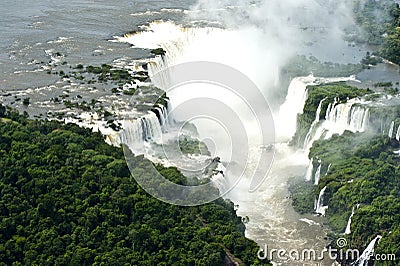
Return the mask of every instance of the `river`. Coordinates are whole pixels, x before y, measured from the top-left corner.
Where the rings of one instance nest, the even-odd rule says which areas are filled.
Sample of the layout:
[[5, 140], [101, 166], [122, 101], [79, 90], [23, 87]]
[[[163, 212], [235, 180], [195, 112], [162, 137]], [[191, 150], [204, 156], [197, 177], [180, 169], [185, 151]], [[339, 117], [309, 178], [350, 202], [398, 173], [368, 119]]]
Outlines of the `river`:
[[[101, 0], [97, 1], [74, 0], [70, 1], [44, 1], [20, 0], [14, 1], [4, 0], [0, 8], [2, 15], [0, 26], [1, 33], [0, 44], [0, 101], [6, 104], [36, 115], [64, 109], [50, 100], [56, 96], [69, 93], [69, 97], [101, 98], [106, 105], [111, 94], [108, 87], [100, 87], [95, 90], [88, 90], [85, 84], [68, 84], [55, 76], [47, 74], [46, 65], [51, 64], [56, 52], [62, 53], [62, 60], [68, 62], [64, 69], [80, 64], [91, 65], [120, 62], [127, 64], [132, 61], [150, 57], [149, 50], [138, 48], [134, 49], [125, 42], [111, 42], [115, 36], [121, 36], [125, 33], [138, 30], [141, 25], [162, 19], [172, 21], [176, 28], [180, 23], [190, 24], [190, 18], [184, 10], [189, 10], [194, 1], [132, 1], [128, 0], [113, 2]], [[288, 189], [288, 180], [293, 177], [302, 178], [305, 174], [308, 161], [306, 154], [302, 151], [295, 150], [287, 145], [288, 139], [282, 138], [276, 145], [276, 155], [270, 174], [261, 187], [254, 193], [248, 193], [248, 180], [244, 180], [227, 196], [238, 205], [238, 215], [250, 217], [246, 227], [246, 236], [254, 240], [263, 248], [293, 250], [311, 249], [322, 251], [329, 241], [325, 238], [329, 229], [324, 226], [325, 218], [314, 215], [300, 215], [293, 210]], [[218, 44], [206, 38], [225, 31], [216, 28], [211, 35], [202, 35], [211, 46], [207, 48], [195, 45], [183, 47], [184, 53], [175, 55], [176, 63], [191, 59], [221, 61], [222, 50], [230, 45], [229, 50], [230, 56], [223, 57], [222, 63], [231, 63], [250, 77], [262, 90], [267, 98], [270, 97], [268, 84], [273, 83], [273, 90], [288, 91], [283, 85], [286, 81], [265, 78], [264, 69], [270, 70], [260, 54], [248, 53], [251, 48], [259, 49], [257, 39], [251, 40], [252, 35], [241, 35], [252, 31], [241, 32], [236, 29], [228, 30], [228, 37], [239, 42]], [[367, 51], [362, 47], [353, 47], [335, 36], [327, 33], [327, 29], [319, 30], [313, 29], [308, 34], [313, 43], [303, 42], [297, 52], [318, 57], [322, 61], [328, 61], [342, 63], [357, 63]], [[366, 70], [358, 76], [365, 83], [374, 75], [381, 80], [383, 72], [391, 80], [398, 80], [398, 68], [382, 65], [376, 70]], [[32, 103], [28, 108], [15, 99], [19, 97], [30, 97]], [[278, 260], [278, 262], [293, 265], [316, 265], [311, 262], [301, 262]], [[273, 105], [278, 107], [284, 102], [284, 98], [277, 100]], [[241, 36], [250, 37], [242, 43]], [[129, 97], [120, 96], [122, 100], [129, 101]], [[160, 36], [155, 32], [154, 38]], [[172, 40], [167, 38], [164, 43]], [[117, 99], [112, 98], [111, 104]]]

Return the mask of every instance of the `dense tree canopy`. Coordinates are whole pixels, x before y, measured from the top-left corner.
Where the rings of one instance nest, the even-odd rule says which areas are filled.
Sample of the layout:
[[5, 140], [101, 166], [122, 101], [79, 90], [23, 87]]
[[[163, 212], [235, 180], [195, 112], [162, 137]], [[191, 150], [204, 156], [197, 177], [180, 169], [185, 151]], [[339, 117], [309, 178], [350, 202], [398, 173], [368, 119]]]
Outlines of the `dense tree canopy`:
[[[396, 254], [397, 259], [400, 255], [398, 247], [400, 216], [400, 157], [392, 152], [400, 148], [398, 142], [385, 136], [372, 137], [367, 134], [349, 132], [342, 136], [337, 136], [327, 141], [319, 141], [313, 147], [310, 154], [322, 159], [324, 163], [331, 163], [332, 165], [327, 175], [322, 178], [317, 190], [327, 185], [326, 195], [327, 199], [325, 204], [329, 206], [326, 214], [332, 227], [339, 233], [344, 233], [351, 211], [355, 207], [355, 213], [351, 225], [351, 234], [347, 236], [353, 248], [364, 249], [369, 242], [378, 234], [383, 236], [383, 244], [379, 244], [376, 251], [385, 254]], [[380, 265], [377, 261], [376, 265]]]
[[356, 0], [354, 8], [355, 19], [358, 25], [362, 28], [364, 32], [362, 40], [372, 45], [379, 45], [381, 48], [379, 54], [383, 57], [397, 64], [400, 64], [400, 11], [399, 4], [392, 0], [382, 0], [378, 1], [374, 0]]
[[[330, 139], [315, 142], [310, 152], [310, 157], [317, 158], [322, 161], [321, 179], [317, 187], [307, 183], [300, 188], [292, 189], [295, 208], [301, 211], [313, 212], [313, 199], [317, 198], [319, 192], [323, 187], [327, 186], [324, 197], [324, 205], [329, 206], [326, 212], [329, 224], [337, 234], [334, 238], [342, 237], [347, 225], [348, 220], [353, 208], [355, 208], [355, 213], [352, 219], [351, 228], [351, 234], [345, 236], [352, 245], [347, 248], [356, 248], [361, 251], [365, 249], [368, 243], [378, 234], [384, 236], [376, 251], [383, 254], [396, 254], [396, 258], [400, 256], [398, 245], [400, 220], [400, 157], [392, 152], [400, 148], [398, 142], [385, 136], [373, 136], [367, 133], [356, 133], [346, 132], [341, 136], [334, 136]], [[381, 265], [377, 261], [375, 265]]]
[[[248, 265], [262, 265], [257, 259], [258, 245], [244, 237], [244, 225], [234, 211], [233, 203], [220, 199], [212, 203], [196, 207], [180, 207], [161, 202], [145, 193], [135, 182], [127, 168], [122, 150], [105, 144], [102, 136], [70, 124], [66, 125], [54, 122], [33, 121], [12, 111], [7, 111], [0, 105], [0, 205], [0, 265], [167, 265], [223, 265], [225, 261], [233, 260]], [[173, 168], [164, 171], [170, 174], [179, 182], [185, 178]]]

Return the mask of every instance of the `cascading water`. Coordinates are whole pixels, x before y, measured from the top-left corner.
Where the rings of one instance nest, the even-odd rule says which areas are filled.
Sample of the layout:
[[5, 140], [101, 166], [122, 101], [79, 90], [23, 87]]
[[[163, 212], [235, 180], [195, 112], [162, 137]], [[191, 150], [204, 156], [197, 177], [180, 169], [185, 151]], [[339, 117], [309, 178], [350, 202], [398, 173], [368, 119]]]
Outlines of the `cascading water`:
[[311, 181], [313, 172], [313, 157], [310, 161], [309, 165], [306, 172], [305, 180], [307, 181]]
[[395, 124], [393, 120], [390, 125], [390, 128], [388, 132], [388, 137], [391, 138], [393, 137], [394, 127]]
[[334, 133], [330, 134], [338, 133], [342, 133], [346, 130], [349, 130], [353, 132], [360, 132], [365, 131], [368, 120], [368, 109], [361, 106], [355, 105], [361, 101], [357, 100], [350, 100], [345, 103], [339, 104], [333, 107], [331, 111], [327, 114], [328, 118], [327, 120], [330, 124], [334, 124], [336, 126], [336, 130], [333, 130], [333, 128], [327, 128]]
[[397, 141], [400, 141], [400, 125], [397, 130], [396, 135], [395, 137]]
[[166, 121], [165, 122], [165, 117], [164, 117], [162, 109], [160, 107], [156, 107], [154, 111], [156, 114], [159, 120], [162, 130], [163, 128], [163, 132], [165, 131]]
[[[239, 206], [238, 215], [251, 217], [246, 227], [246, 236], [252, 238], [261, 245], [269, 244], [276, 248], [285, 248], [289, 250], [295, 247], [322, 249], [326, 246], [327, 242], [322, 240], [326, 233], [325, 229], [321, 229], [318, 222], [312, 223], [304, 223], [304, 218], [295, 212], [291, 205], [287, 182], [289, 176], [295, 176], [304, 170], [307, 163], [307, 156], [303, 151], [295, 150], [287, 144], [296, 132], [298, 114], [302, 113], [307, 97], [307, 86], [338, 81], [354, 80], [355, 77], [326, 79], [318, 78], [311, 76], [295, 78], [291, 81], [285, 101], [275, 113], [275, 124], [278, 138], [275, 144], [277, 154], [268, 179], [255, 193], [249, 193], [247, 189], [249, 181], [244, 178], [227, 196]], [[163, 56], [158, 56], [153, 62], [149, 63], [149, 73], [153, 83], [158, 87], [163, 88], [165, 83], [170, 77], [168, 73], [157, 80], [153, 79], [155, 73], [169, 65], [198, 60], [207, 60], [223, 63], [236, 68], [252, 78], [258, 73], [257, 63], [263, 55], [258, 52], [256, 57], [237, 58], [231, 54], [240, 49], [231, 50], [226, 55], [227, 49], [231, 43], [239, 43], [244, 39], [242, 33], [232, 37], [236, 34], [223, 29], [193, 28], [185, 29], [171, 22], [156, 22], [147, 27], [148, 32], [144, 32], [125, 37], [121, 41], [128, 42], [140, 48], [163, 48], [167, 53]], [[222, 185], [225, 180], [225, 170], [221, 171], [212, 176], [213, 183]], [[321, 192], [317, 206], [318, 212], [323, 214], [327, 206], [322, 206], [324, 188]], [[313, 162], [311, 159], [305, 178], [311, 182], [313, 173]], [[259, 86], [266, 91], [265, 84], [274, 84], [275, 78]], [[276, 73], [279, 69], [275, 66], [270, 68], [270, 72]], [[316, 114], [315, 127], [317, 127], [320, 114]], [[317, 221], [321, 218], [309, 215], [309, 218]], [[309, 226], [318, 226], [318, 230], [310, 230]], [[177, 101], [173, 96], [169, 95], [173, 104]], [[277, 66], [282, 63], [282, 58], [278, 58]], [[163, 131], [163, 122], [160, 117], [160, 126]], [[214, 39], [221, 40], [221, 44], [215, 43]], [[256, 77], [253, 81], [259, 85], [257, 78], [263, 74]], [[268, 61], [272, 66], [276, 62]], [[337, 105], [330, 104], [332, 109]], [[314, 139], [310, 137], [310, 142]], [[246, 47], [245, 51], [250, 50]], [[320, 112], [322, 111], [322, 102]], [[163, 26], [159, 24], [167, 24]]]
[[319, 163], [319, 165], [316, 171], [314, 181], [314, 185], [318, 185], [320, 178], [322, 164], [320, 160]]
[[353, 99], [349, 100], [345, 103], [336, 104], [337, 100], [335, 98], [335, 102], [333, 104], [329, 104], [326, 114], [325, 121], [323, 121], [317, 129], [312, 137], [306, 138], [305, 144], [306, 150], [310, 149], [314, 141], [321, 139], [321, 138], [328, 139], [335, 134], [342, 134], [346, 130], [354, 132], [363, 132], [367, 129], [369, 114], [369, 109], [359, 104], [363, 103], [357, 99]]
[[[166, 86], [170, 77], [170, 72], [161, 70], [167, 70], [169, 66], [191, 61], [202, 60], [206, 60], [207, 54], [199, 54], [199, 47], [203, 47], [202, 49], [207, 50], [206, 46], [210, 44], [208, 40], [222, 38], [220, 36], [229, 35], [229, 31], [220, 28], [210, 27], [183, 27], [171, 21], [155, 21], [141, 27], [143, 31], [121, 37], [115, 37], [117, 41], [130, 43], [138, 48], [152, 49], [161, 48], [166, 52], [165, 55], [157, 55], [148, 65], [148, 72], [153, 84], [157, 87], [166, 90]], [[214, 56], [210, 55], [210, 49], [207, 56]], [[161, 71], [162, 75], [157, 75]]]
[[371, 241], [358, 259], [354, 264], [354, 265], [363, 266], [367, 266], [368, 264], [369, 259], [370, 259], [374, 252], [375, 246], [380, 240], [383, 237], [379, 235], [378, 235]]
[[330, 169], [332, 165], [333, 164], [329, 164], [327, 170], [325, 174], [325, 176], [328, 175]]
[[136, 119], [132, 120], [124, 120], [122, 125], [123, 129], [120, 133], [120, 142], [127, 145], [134, 153], [143, 153], [143, 150], [139, 150], [143, 145], [144, 142], [150, 142], [148, 141], [157, 142], [161, 142], [162, 130], [161, 125], [159, 120], [155, 113], [149, 112], [148, 114]]
[[355, 209], [353, 206], [352, 211], [352, 212], [350, 216], [349, 217], [348, 221], [344, 234], [348, 235], [349, 234], [351, 233], [351, 227], [352, 217], [353, 217], [355, 213]]
[[227, 184], [226, 185], [227, 180], [225, 179], [225, 175], [226, 169], [224, 165], [220, 162], [219, 162], [215, 170], [213, 171], [217, 172], [211, 177], [212, 182], [220, 189], [223, 189]]
[[[319, 104], [316, 112], [316, 116], [315, 119], [311, 125], [311, 126], [306, 136], [305, 140], [304, 147], [307, 147], [308, 142], [309, 143], [312, 136], [312, 134], [315, 130], [315, 128], [319, 122], [320, 120], [320, 115], [322, 107], [323, 102], [327, 99], [325, 98], [322, 100], [321, 100]], [[329, 107], [328, 108], [329, 110]]]
[[315, 212], [322, 215], [323, 216], [325, 216], [326, 209], [328, 209], [328, 206], [323, 206], [324, 195], [327, 188], [327, 186], [326, 186], [320, 191], [318, 199], [316, 202], [315, 207]]
[[168, 115], [168, 111], [166, 107], [164, 105], [160, 104], [155, 108], [155, 112], [159, 113], [158, 114], [157, 116], [159, 120], [162, 130], [163, 133], [166, 133], [169, 125], [170, 125], [170, 123]]
[[[166, 105], [159, 104], [155, 106], [150, 114], [133, 121], [129, 121], [124, 123], [121, 135], [122, 142], [125, 143], [137, 154], [145, 153], [146, 157], [154, 162], [161, 163], [167, 166], [175, 166], [183, 173], [188, 176], [197, 173], [196, 177], [201, 178], [202, 174], [200, 170], [211, 158], [206, 155], [195, 157], [183, 153], [175, 147], [176, 137], [182, 133], [175, 134], [177, 130], [184, 130], [184, 128], [180, 128], [171, 115], [170, 111], [174, 108], [169, 99], [164, 98]], [[148, 60], [147, 69], [152, 85], [165, 91], [169, 89], [170, 82], [173, 77], [168, 67], [185, 62], [185, 57], [187, 53], [187, 48], [193, 46], [194, 40], [198, 40], [204, 38], [209, 35], [224, 31], [222, 29], [205, 27], [203, 28], [184, 28], [172, 22], [155, 21], [146, 26], [141, 27], [144, 31], [122, 37], [116, 37], [117, 41], [128, 42], [134, 45], [134, 47], [151, 49], [162, 48], [165, 53]], [[227, 183], [224, 165], [220, 162], [215, 170], [218, 172], [211, 176], [211, 180], [215, 186], [222, 189]], [[147, 145], [153, 142], [159, 143], [161, 139], [163, 135], [163, 148], [156, 147], [153, 145]], [[190, 134], [194, 132], [186, 132], [183, 134]], [[155, 116], [159, 123], [155, 123]], [[152, 119], [147, 119], [149, 115]]]
[[277, 116], [276, 122], [277, 126], [278, 136], [284, 139], [289, 139], [295, 134], [297, 127], [297, 116], [303, 112], [303, 108], [305, 104], [308, 95], [307, 90], [307, 85], [314, 84], [315, 78], [311, 75], [307, 77], [302, 77], [294, 78], [291, 82], [289, 86], [287, 95], [284, 103], [280, 107], [279, 112]]
[[329, 103], [326, 113], [325, 118], [325, 120], [328, 120], [329, 115], [332, 110], [333, 107], [337, 104], [338, 100], [335, 96], [334, 101], [333, 103]]

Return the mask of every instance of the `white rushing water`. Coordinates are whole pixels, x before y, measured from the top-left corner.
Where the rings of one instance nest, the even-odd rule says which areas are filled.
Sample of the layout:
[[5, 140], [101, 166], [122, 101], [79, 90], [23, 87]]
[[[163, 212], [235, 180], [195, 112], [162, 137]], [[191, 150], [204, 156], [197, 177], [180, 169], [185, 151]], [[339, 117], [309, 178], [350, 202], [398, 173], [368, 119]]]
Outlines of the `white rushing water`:
[[390, 125], [390, 127], [388, 133], [388, 137], [391, 138], [393, 137], [394, 127], [395, 124], [393, 120]]
[[311, 181], [313, 172], [313, 159], [312, 157], [307, 168], [306, 174], [305, 176], [305, 180], [307, 181]]
[[[338, 133], [343, 133], [344, 130], [349, 130], [355, 132], [360, 132], [365, 130], [368, 122], [368, 109], [361, 106], [355, 105], [362, 102], [357, 99], [354, 99], [342, 104], [338, 104], [332, 108], [332, 109], [327, 115], [327, 120], [329, 123], [327, 129], [333, 132], [329, 134]], [[335, 129], [333, 128], [329, 128], [329, 125], [334, 125], [339, 127]]]
[[355, 265], [362, 266], [367, 266], [372, 254], [374, 253], [375, 245], [379, 242], [382, 237], [383, 236], [378, 235], [369, 243], [367, 247], [363, 252], [359, 258], [355, 263]]
[[349, 234], [351, 233], [351, 227], [352, 217], [353, 217], [355, 213], [355, 209], [353, 206], [351, 214], [349, 217], [346, 228], [344, 234], [348, 235]]
[[211, 179], [222, 192], [222, 189], [227, 186], [225, 176], [226, 170], [225, 166], [221, 163], [219, 162], [215, 170], [216, 172], [212, 177]]
[[354, 132], [364, 132], [367, 128], [369, 116], [369, 109], [363, 106], [364, 102], [356, 98], [351, 99], [344, 103], [337, 103], [336, 98], [334, 102], [329, 104], [327, 110], [325, 118], [320, 124], [313, 134], [311, 133], [306, 137], [305, 144], [306, 150], [310, 149], [314, 141], [322, 138], [329, 139], [332, 135], [337, 134], [342, 134], [346, 130]]
[[[272, 51], [268, 51], [268, 45], [264, 50], [256, 43], [264, 37], [265, 32], [252, 28], [238, 29], [234, 30], [211, 27], [185, 27], [178, 25], [171, 21], [153, 21], [147, 25], [140, 27], [142, 31], [121, 37], [115, 37], [117, 41], [131, 43], [134, 47], [151, 49], [158, 48], [163, 48], [166, 52], [164, 59], [160, 57], [155, 61], [149, 64], [149, 74], [151, 77], [165, 67], [177, 64], [196, 61], [208, 61], [221, 63], [235, 68], [251, 78], [259, 87], [263, 87], [269, 84], [277, 84], [279, 81], [279, 68], [284, 64], [285, 58], [290, 57], [290, 53], [284, 52], [284, 47], [280, 45], [282, 52], [280, 56]], [[170, 77], [161, 77], [157, 80], [152, 80], [155, 85], [161, 88], [163, 87], [163, 78], [167, 79]], [[258, 71], [260, 67], [264, 67], [265, 71], [268, 71], [268, 75], [259, 75]], [[268, 62], [264, 58], [269, 58]]]
[[328, 175], [330, 169], [332, 165], [333, 164], [329, 164], [326, 172], [325, 175]]
[[303, 108], [305, 104], [308, 94], [307, 89], [307, 85], [314, 84], [315, 78], [311, 75], [307, 77], [300, 77], [294, 78], [291, 82], [289, 86], [287, 95], [285, 101], [281, 106], [275, 120], [277, 128], [277, 134], [280, 139], [277, 141], [283, 141], [288, 140], [295, 134], [297, 127], [297, 116], [303, 112]]
[[318, 185], [320, 179], [321, 171], [322, 164], [319, 160], [319, 165], [316, 171], [314, 179], [314, 185]]
[[136, 154], [140, 154], [145, 151], [137, 151], [143, 146], [143, 142], [150, 142], [161, 143], [162, 131], [162, 124], [159, 120], [155, 113], [149, 112], [148, 114], [134, 120], [124, 120], [122, 125], [123, 129], [120, 134], [121, 142], [128, 145], [128, 147], [132, 149], [133, 152], [136, 152]]
[[399, 126], [396, 132], [396, 136], [395, 137], [397, 141], [400, 141], [400, 126]]
[[[319, 226], [322, 222], [320, 217], [311, 215], [304, 217], [296, 213], [292, 207], [287, 183], [290, 177], [305, 175], [306, 181], [311, 181], [313, 173], [313, 158], [309, 161], [305, 152], [288, 145], [297, 128], [297, 116], [302, 113], [307, 97], [307, 86], [338, 81], [354, 80], [354, 77], [322, 79], [310, 75], [306, 77], [298, 77], [291, 80], [284, 103], [274, 111], [276, 128], [276, 156], [268, 177], [259, 189], [253, 193], [249, 193], [248, 189], [250, 180], [245, 178], [227, 195], [235, 204], [239, 205], [238, 215], [247, 216], [251, 219], [246, 226], [246, 236], [256, 241], [261, 246], [266, 244], [273, 248], [284, 248], [288, 250], [295, 248], [312, 248], [322, 251], [328, 242], [324, 238], [328, 229]], [[226, 64], [236, 67], [250, 77], [261, 89], [266, 87], [265, 79], [258, 78], [259, 65], [262, 54], [247, 58], [231, 56], [232, 50], [225, 51], [235, 42], [235, 51], [239, 51], [247, 32], [237, 32], [223, 29], [203, 28], [184, 28], [171, 22], [154, 22], [145, 27], [143, 32], [119, 38], [119, 41], [128, 42], [139, 48], [153, 48], [162, 47], [166, 52], [166, 57], [157, 57], [149, 66], [150, 73], [155, 73], [169, 65], [194, 60], [209, 60]], [[344, 129], [362, 130], [366, 122], [367, 110], [358, 106], [356, 101], [352, 101], [342, 104], [334, 103], [330, 105], [326, 121], [320, 122], [320, 114], [324, 100], [319, 103], [313, 126], [309, 130], [309, 140], [307, 145], [320, 138], [326, 131], [343, 133]], [[229, 174], [223, 169], [212, 177], [217, 186], [224, 186]], [[328, 207], [322, 205], [326, 187], [321, 190], [316, 206], [316, 212], [323, 215]], [[189, 99], [194, 95], [185, 96], [183, 90], [180, 95], [169, 95], [172, 106], [183, 99]], [[171, 72], [154, 81], [156, 85], [162, 88], [170, 77]], [[260, 148], [256, 146], [251, 146], [249, 157], [255, 158], [259, 156]], [[317, 185], [321, 174], [321, 161], [314, 176]], [[280, 75], [273, 75], [268, 78], [268, 83], [275, 84]], [[140, 139], [146, 139], [138, 129], [128, 135], [136, 135]], [[293, 265], [303, 265], [289, 260], [278, 262]], [[160, 131], [164, 131], [162, 118], [160, 118]], [[273, 72], [279, 69], [279, 63], [276, 68], [266, 67]], [[272, 64], [276, 63], [262, 60], [264, 64]], [[229, 101], [229, 97], [225, 97], [221, 100]], [[254, 167], [250, 161], [249, 168]], [[208, 88], [202, 87], [203, 92]], [[247, 48], [242, 51], [250, 50]]]
[[326, 186], [320, 191], [319, 196], [316, 202], [315, 207], [315, 212], [322, 215], [323, 217], [325, 214], [327, 208], [328, 210], [328, 206], [324, 206], [323, 204], [325, 191], [326, 191], [327, 187]]
[[159, 107], [156, 107], [155, 110], [158, 114], [158, 117], [160, 121], [160, 125], [162, 129], [162, 132], [165, 133], [167, 132], [168, 128], [170, 125], [171, 124], [169, 120], [167, 107], [161, 104], [159, 104]]
[[321, 100], [319, 104], [316, 112], [316, 116], [314, 121], [313, 121], [309, 130], [306, 136], [305, 140], [304, 147], [307, 147], [308, 143], [310, 143], [311, 138], [314, 131], [320, 120], [320, 115], [322, 107], [323, 102], [327, 99], [325, 98], [322, 100]]

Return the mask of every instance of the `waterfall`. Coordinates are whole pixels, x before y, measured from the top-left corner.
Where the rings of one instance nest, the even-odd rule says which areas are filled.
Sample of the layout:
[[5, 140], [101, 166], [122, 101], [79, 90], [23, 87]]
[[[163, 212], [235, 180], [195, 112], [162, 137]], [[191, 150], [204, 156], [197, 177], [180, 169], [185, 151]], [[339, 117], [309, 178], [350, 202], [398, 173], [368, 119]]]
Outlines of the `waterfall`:
[[[165, 51], [165, 55], [157, 55], [155, 58], [149, 59], [148, 68], [148, 72], [153, 84], [158, 87], [165, 90], [167, 85], [166, 81], [170, 79], [169, 72], [163, 71], [163, 75], [154, 75], [170, 66], [186, 62], [201, 61], [213, 61], [229, 65], [236, 68], [249, 76], [257, 85], [264, 84], [265, 79], [254, 75], [254, 71], [247, 71], [254, 66], [254, 61], [259, 60], [259, 56], [252, 58], [246, 57], [241, 60], [232, 60], [231, 54], [225, 54], [225, 52], [230, 51], [226, 46], [227, 40], [237, 41], [237, 36], [235, 32], [226, 29], [211, 27], [186, 27], [177, 24], [171, 21], [154, 21], [145, 26], [141, 26], [141, 31], [121, 37], [115, 37], [116, 41], [129, 43], [138, 48], [150, 49], [161, 48]], [[298, 114], [302, 114], [307, 97], [307, 86], [332, 82], [355, 80], [355, 76], [334, 78], [316, 78], [312, 75], [305, 77], [298, 77], [293, 79], [290, 83], [285, 101], [276, 114], [276, 131], [281, 140], [288, 141], [292, 138], [296, 131]], [[323, 103], [321, 102], [317, 112], [315, 122], [308, 135], [309, 144], [315, 139], [312, 135], [316, 135], [320, 138], [324, 134], [326, 130], [317, 130], [318, 134], [313, 134], [318, 124], [319, 118]], [[211, 40], [214, 49], [208, 49]], [[336, 103], [334, 103], [327, 109], [332, 109]], [[280, 78], [273, 78], [273, 82]], [[239, 40], [244, 39], [240, 35]], [[245, 67], [248, 63], [250, 67]]]
[[397, 141], [400, 141], [400, 124], [397, 130], [396, 135], [395, 137]]
[[161, 128], [163, 133], [167, 132], [167, 129], [170, 124], [168, 113], [168, 111], [166, 107], [164, 105], [160, 104], [154, 110], [154, 112], [158, 112], [156, 114], [159, 120]]
[[[329, 139], [332, 135], [337, 134], [343, 134], [344, 131], [347, 130], [354, 132], [364, 132], [367, 128], [369, 117], [369, 109], [359, 105], [354, 105], [362, 102], [357, 99], [353, 99], [349, 100], [345, 103], [338, 103], [336, 98], [333, 103], [328, 105], [328, 107], [325, 118], [325, 121], [316, 129], [314, 134], [306, 137], [304, 147], [305, 145], [306, 151], [310, 149], [314, 141], [318, 140], [324, 137], [324, 139]], [[315, 131], [310, 128], [310, 132]]]
[[307, 169], [306, 175], [305, 177], [306, 181], [311, 181], [312, 177], [313, 169], [313, 157], [310, 161], [309, 165]]
[[322, 165], [321, 161], [319, 161], [319, 165], [316, 171], [314, 180], [314, 184], [317, 185], [318, 185], [320, 178], [321, 169]]
[[367, 266], [368, 264], [368, 262], [371, 256], [373, 255], [375, 246], [377, 242], [379, 242], [382, 237], [383, 236], [378, 235], [371, 241], [358, 259], [354, 264], [360, 266]]
[[148, 63], [148, 70], [149, 76], [153, 84], [157, 87], [164, 90], [167, 90], [170, 78], [170, 74], [169, 71], [161, 71], [163, 70], [167, 70], [169, 65], [168, 61], [165, 56], [157, 56], [152, 60], [155, 60]]
[[[322, 107], [323, 102], [327, 99], [325, 98], [322, 100], [321, 100], [319, 104], [316, 112], [316, 116], [314, 121], [312, 123], [308, 133], [307, 133], [304, 144], [304, 147], [307, 147], [308, 142], [309, 143], [312, 136], [312, 134], [315, 128], [319, 122], [320, 118], [320, 115]], [[329, 107], [328, 108], [329, 110]]]
[[349, 130], [353, 132], [361, 132], [366, 129], [366, 125], [368, 121], [368, 109], [361, 106], [354, 106], [354, 104], [360, 102], [357, 100], [349, 100], [348, 102], [339, 104], [333, 107], [331, 111], [327, 115], [327, 120], [332, 127], [328, 128], [333, 133], [331, 134], [337, 133], [342, 134], [345, 130]]
[[227, 180], [225, 177], [226, 168], [225, 167], [221, 162], [219, 162], [215, 170], [217, 172], [211, 177], [211, 181], [214, 185], [216, 187], [221, 191], [225, 191], [226, 190]]
[[[222, 36], [229, 35], [229, 31], [221, 28], [211, 27], [184, 27], [172, 21], [154, 21], [145, 26], [141, 26], [141, 31], [132, 34], [128, 34], [122, 37], [115, 37], [115, 41], [129, 43], [133, 45], [137, 48], [152, 49], [162, 48], [166, 52], [165, 55], [158, 55], [148, 63], [148, 72], [153, 84], [157, 87], [166, 90], [166, 85], [170, 77], [168, 71], [163, 71], [161, 75], [154, 75], [166, 69], [170, 66], [186, 62], [199, 61], [211, 61], [216, 58], [206, 58], [214, 56], [210, 52], [205, 45], [210, 45], [209, 41]], [[214, 45], [220, 44], [217, 41]], [[229, 62], [220, 62], [224, 64]]]
[[388, 134], [388, 137], [391, 138], [393, 137], [394, 127], [395, 124], [394, 121], [392, 121], [390, 127]]
[[[155, 21], [146, 26], [142, 26], [142, 31], [120, 37], [115, 37], [116, 41], [123, 42], [127, 42], [138, 48], [154, 49], [161, 48], [166, 52], [164, 55], [157, 55], [147, 61], [147, 67], [149, 76], [153, 85], [164, 90], [168, 89], [166, 84], [169, 84], [170, 77], [168, 71], [162, 71], [177, 63], [177, 59], [183, 54], [185, 49], [197, 35], [206, 35], [214, 28], [183, 28], [173, 22]], [[167, 106], [160, 104], [154, 107], [153, 111], [137, 119], [133, 120], [124, 121], [123, 126], [123, 130], [120, 135], [121, 142], [126, 144], [132, 149], [137, 152], [143, 152], [143, 144], [146, 142], [161, 142], [162, 133], [167, 133], [169, 127], [174, 124], [174, 121], [167, 111], [171, 110], [169, 99], [163, 99], [167, 102]], [[162, 75], [157, 75], [161, 71]], [[221, 29], [215, 29], [216, 31]]]
[[156, 111], [158, 115], [157, 116], [159, 120], [162, 130], [162, 132], [165, 132], [166, 130], [166, 120], [163, 113], [162, 109], [160, 107], [156, 107], [155, 109], [155, 113]]
[[315, 205], [315, 212], [322, 215], [323, 216], [325, 216], [326, 208], [327, 210], [328, 206], [323, 206], [323, 197], [325, 192], [327, 188], [327, 186], [326, 186], [320, 191], [318, 199]]
[[348, 221], [344, 234], [346, 234], [347, 235], [351, 233], [351, 225], [352, 217], [353, 217], [355, 213], [355, 209], [353, 206], [352, 211], [352, 212], [348, 220]]
[[294, 78], [291, 82], [289, 86], [287, 95], [285, 101], [281, 106], [279, 110], [278, 117], [276, 120], [277, 126], [278, 135], [284, 137], [285, 139], [289, 139], [295, 134], [297, 127], [297, 120], [298, 114], [301, 114], [308, 96], [307, 85], [314, 83], [315, 78], [311, 75], [307, 77], [302, 77]]
[[123, 129], [120, 133], [120, 142], [127, 145], [132, 151], [137, 152], [144, 152], [141, 148], [144, 142], [161, 142], [162, 130], [161, 125], [158, 118], [154, 112], [149, 112], [149, 113], [137, 119], [131, 120], [123, 120]]
[[329, 115], [332, 110], [333, 106], [335, 106], [337, 103], [337, 98], [334, 98], [334, 102], [333, 103], [329, 103], [328, 106], [327, 111], [326, 109], [325, 120], [328, 120]]
[[327, 170], [325, 174], [325, 176], [328, 175], [330, 169], [332, 164], [329, 164]]

